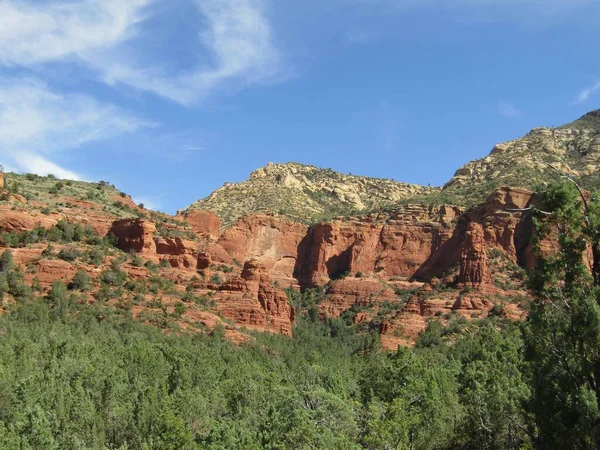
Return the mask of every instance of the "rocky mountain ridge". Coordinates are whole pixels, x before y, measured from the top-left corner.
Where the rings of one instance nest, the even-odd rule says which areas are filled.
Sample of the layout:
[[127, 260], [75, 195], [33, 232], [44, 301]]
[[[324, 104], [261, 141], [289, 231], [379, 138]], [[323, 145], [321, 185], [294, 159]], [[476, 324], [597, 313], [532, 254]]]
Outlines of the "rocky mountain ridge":
[[557, 128], [536, 127], [523, 137], [495, 145], [488, 156], [470, 162], [457, 170], [453, 177], [441, 187], [426, 187], [382, 179], [342, 174], [329, 169], [295, 163], [269, 164], [252, 172], [248, 180], [238, 183], [229, 183], [188, 207], [184, 211], [196, 209], [210, 211], [220, 216], [224, 228], [232, 225], [239, 217], [259, 211], [280, 214], [300, 223], [311, 224], [338, 216], [348, 216], [383, 210], [392, 210], [402, 203], [451, 204], [470, 207], [484, 201], [493, 189], [504, 186], [532, 189], [562, 175], [574, 177], [588, 188], [600, 187], [600, 177], [598, 169], [600, 162], [600, 110], [589, 112], [576, 121]]
[[534, 128], [524, 137], [496, 145], [488, 156], [471, 162], [457, 170], [453, 178], [446, 183], [442, 190], [443, 194], [460, 198], [471, 195], [470, 202], [479, 201], [488, 194], [485, 190], [499, 185], [503, 185], [533, 189], [557, 177], [565, 175], [578, 180], [587, 188], [597, 187], [596, 178], [600, 162], [600, 109], [587, 114], [575, 122], [556, 128]]
[[252, 172], [248, 180], [240, 183], [227, 183], [207, 197], [194, 203], [183, 211], [196, 209], [210, 211], [220, 216], [225, 228], [234, 223], [238, 218], [251, 213], [261, 211], [285, 215], [299, 222], [308, 224], [337, 215], [353, 214], [390, 207], [402, 200], [408, 199], [417, 195], [427, 195], [436, 189], [389, 180], [339, 173], [332, 170], [296, 163], [274, 164], [269, 164]]

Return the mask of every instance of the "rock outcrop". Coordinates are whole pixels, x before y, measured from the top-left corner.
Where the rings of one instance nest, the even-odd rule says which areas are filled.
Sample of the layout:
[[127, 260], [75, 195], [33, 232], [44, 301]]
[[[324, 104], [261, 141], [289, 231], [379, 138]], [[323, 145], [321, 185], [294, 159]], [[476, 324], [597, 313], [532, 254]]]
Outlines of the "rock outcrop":
[[198, 235], [207, 235], [215, 240], [219, 238], [221, 225], [219, 217], [215, 214], [207, 211], [197, 210], [189, 210], [178, 216], [175, 217], [186, 222], [191, 226], [194, 233]]
[[397, 303], [398, 299], [392, 289], [380, 280], [374, 278], [370, 279], [347, 278], [334, 281], [328, 290], [326, 299], [322, 302], [318, 306], [321, 317], [337, 317], [344, 311], [354, 306], [361, 308], [372, 306], [376, 306], [380, 303], [384, 302]]
[[465, 235], [461, 257], [459, 281], [460, 283], [474, 287], [479, 287], [485, 284], [491, 284], [491, 277], [488, 265], [486, 248], [483, 229], [479, 223], [471, 222]]
[[240, 277], [231, 280], [218, 288], [218, 294], [215, 298], [217, 302], [216, 310], [237, 325], [256, 330], [274, 332], [291, 335], [293, 324], [295, 320], [295, 310], [289, 303], [287, 296], [283, 291], [273, 286], [269, 278], [268, 273], [262, 264], [256, 260], [250, 260], [245, 263]]
[[346, 272], [353, 273], [361, 273], [383, 277], [412, 277], [418, 270], [453, 234], [453, 224], [460, 213], [459, 209], [446, 206], [438, 207], [431, 207], [424, 205], [406, 205], [383, 217], [375, 215], [349, 220], [338, 220], [313, 226], [308, 239], [306, 260], [302, 274], [305, 278], [305, 282], [321, 284]]
[[598, 111], [593, 111], [574, 122], [558, 128], [535, 127], [524, 137], [496, 145], [488, 156], [470, 162], [456, 171], [454, 177], [445, 184], [443, 193], [461, 196], [471, 193], [471, 198], [468, 203], [482, 201], [489, 192], [475, 188], [493, 182], [504, 185], [531, 189], [562, 174], [578, 178], [587, 187], [592, 187], [588, 182], [597, 183], [597, 173], [600, 166], [600, 124]]
[[257, 257], [269, 272], [271, 279], [283, 286], [292, 286], [297, 284], [294, 278], [294, 272], [298, 264], [298, 257], [306, 253], [305, 247], [308, 228], [304, 225], [293, 222], [281, 216], [259, 214], [242, 218], [224, 232], [218, 240], [218, 244], [236, 261], [246, 261]]
[[109, 233], [114, 235], [117, 239], [119, 248], [127, 252], [133, 251], [148, 256], [155, 256], [157, 251], [154, 235], [156, 231], [156, 227], [154, 223], [141, 219], [124, 219], [114, 222], [110, 229]]
[[194, 241], [178, 238], [154, 238], [155, 243], [156, 253], [160, 258], [165, 257], [167, 258], [171, 266], [175, 268], [196, 270], [198, 258], [198, 243]]
[[35, 212], [25, 211], [19, 211], [5, 210], [0, 207], [0, 232], [22, 232], [33, 229], [37, 227], [42, 227], [48, 229], [57, 223], [56, 219]]

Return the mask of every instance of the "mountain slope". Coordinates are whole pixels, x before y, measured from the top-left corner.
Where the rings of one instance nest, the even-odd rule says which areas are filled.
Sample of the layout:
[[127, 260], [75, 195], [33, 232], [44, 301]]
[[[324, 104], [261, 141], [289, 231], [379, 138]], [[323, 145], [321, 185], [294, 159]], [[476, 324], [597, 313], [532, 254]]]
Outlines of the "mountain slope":
[[589, 113], [575, 121], [557, 128], [535, 128], [524, 137], [496, 145], [488, 156], [471, 162], [457, 170], [454, 176], [443, 188], [442, 194], [460, 204], [472, 204], [483, 200], [493, 188], [503, 185], [533, 189], [551, 179], [564, 175], [570, 176], [581, 181], [586, 188], [599, 187], [598, 169], [600, 165], [600, 109]]
[[239, 183], [227, 183], [209, 196], [194, 203], [185, 210], [202, 209], [219, 215], [225, 228], [229, 227], [240, 217], [258, 211], [282, 214], [302, 223], [312, 223], [338, 216], [356, 215], [386, 209], [394, 209], [402, 203], [451, 204], [462, 206], [471, 206], [483, 202], [492, 191], [501, 186], [534, 189], [549, 180], [564, 175], [575, 177], [585, 188], [600, 188], [600, 110], [588, 113], [575, 121], [557, 128], [535, 128], [523, 137], [496, 145], [488, 156], [470, 162], [456, 171], [455, 176], [441, 188], [424, 187], [383, 179], [341, 174], [332, 170], [294, 163], [268, 165], [253, 172], [247, 181]]
[[427, 195], [433, 193], [436, 189], [384, 179], [342, 174], [329, 169], [323, 169], [313, 166], [296, 163], [270, 164], [253, 172], [247, 181], [239, 183], [227, 183], [209, 196], [194, 203], [187, 210], [200, 209], [210, 211], [219, 215], [224, 226], [228, 227], [240, 217], [256, 211], [265, 211], [287, 215], [300, 222], [309, 223], [338, 215], [350, 215], [370, 210], [388, 207], [402, 200], [418, 195]]

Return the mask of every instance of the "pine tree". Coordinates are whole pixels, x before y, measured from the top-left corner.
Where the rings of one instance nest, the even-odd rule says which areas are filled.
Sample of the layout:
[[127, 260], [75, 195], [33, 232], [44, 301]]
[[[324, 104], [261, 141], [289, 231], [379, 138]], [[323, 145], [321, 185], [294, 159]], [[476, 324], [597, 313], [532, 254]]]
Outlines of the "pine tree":
[[532, 395], [530, 406], [535, 418], [536, 445], [540, 448], [567, 449], [581, 449], [600, 448], [600, 216], [600, 200], [596, 194], [588, 198], [574, 183], [564, 181], [549, 186], [543, 194], [543, 202], [547, 211], [535, 215], [537, 246], [545, 240], [559, 243], [551, 256], [538, 250], [538, 264], [531, 277], [531, 284], [535, 297], [525, 332], [526, 356], [531, 368]]

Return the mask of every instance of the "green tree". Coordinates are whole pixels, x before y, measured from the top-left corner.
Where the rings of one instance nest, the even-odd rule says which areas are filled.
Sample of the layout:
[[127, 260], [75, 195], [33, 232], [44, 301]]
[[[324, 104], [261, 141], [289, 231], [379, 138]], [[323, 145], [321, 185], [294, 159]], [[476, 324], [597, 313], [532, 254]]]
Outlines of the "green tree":
[[461, 416], [457, 393], [456, 374], [458, 366], [440, 351], [416, 351], [400, 347], [396, 353], [370, 362], [360, 382], [367, 418], [366, 431], [362, 438], [366, 448], [381, 449], [432, 449], [443, 448], [451, 442], [454, 436], [454, 430]]
[[506, 323], [500, 330], [493, 322], [487, 321], [476, 332], [461, 339], [453, 350], [461, 362], [461, 369], [458, 376], [459, 396], [464, 409], [464, 418], [457, 439], [460, 448], [477, 450], [484, 449], [497, 449], [518, 450], [529, 441], [527, 433], [527, 418], [523, 407], [529, 395], [529, 388], [522, 374], [521, 348], [522, 344], [521, 334], [517, 328]]
[[52, 285], [51, 289], [47, 297], [47, 301], [53, 306], [55, 314], [65, 320], [67, 313], [68, 307], [67, 286], [63, 282], [59, 280], [55, 280]]
[[536, 216], [537, 244], [546, 239], [556, 240], [559, 250], [549, 255], [538, 251], [538, 264], [531, 277], [531, 285], [535, 295], [526, 329], [527, 359], [530, 364], [532, 376], [532, 390], [531, 409], [535, 417], [536, 444], [541, 448], [566, 449], [579, 449], [600, 448], [600, 216], [600, 200], [595, 193], [587, 200], [575, 184], [566, 181], [550, 185], [542, 195], [546, 211]]

